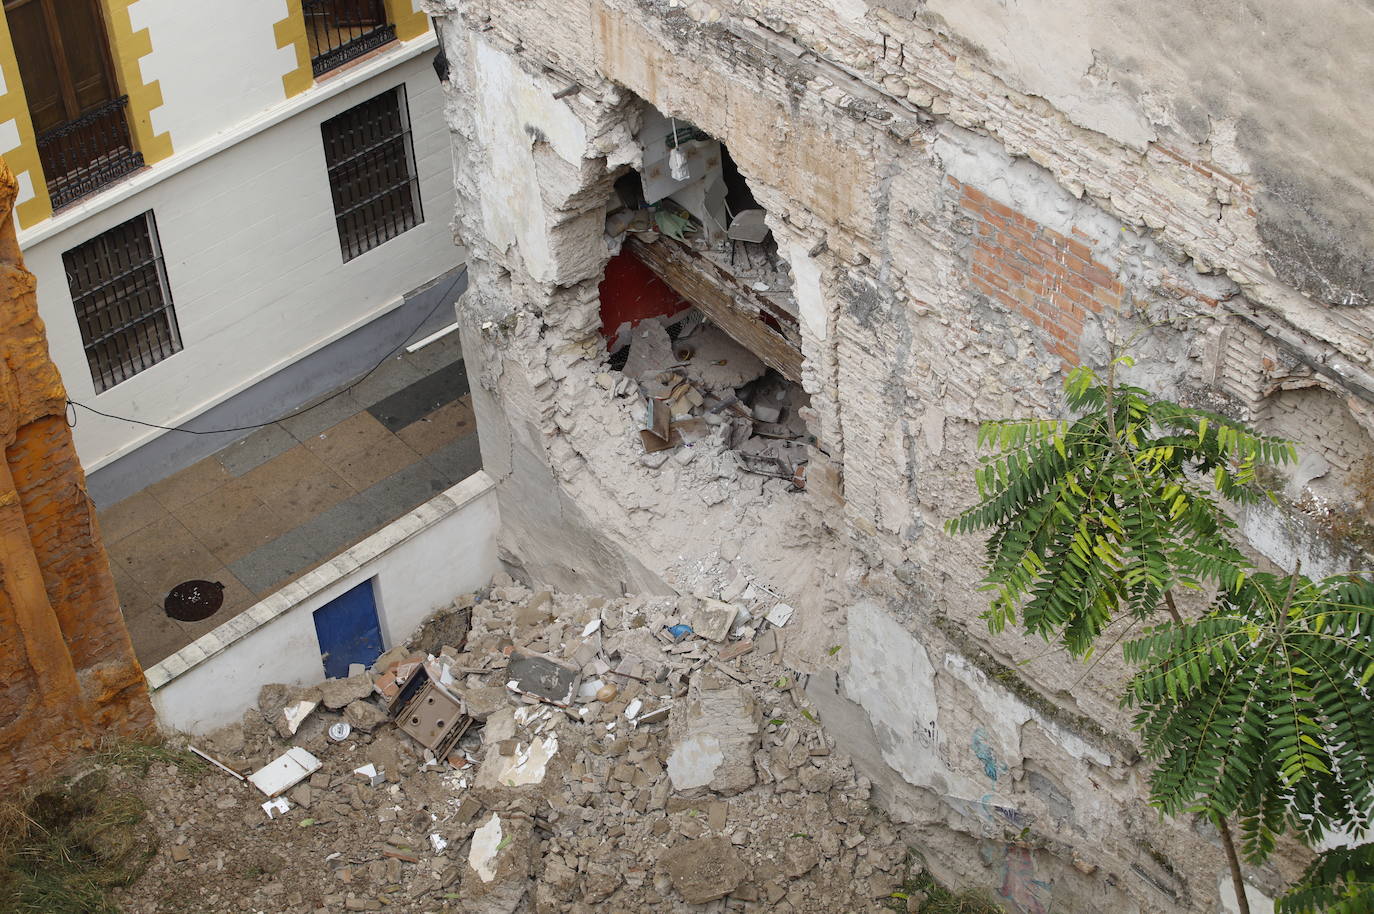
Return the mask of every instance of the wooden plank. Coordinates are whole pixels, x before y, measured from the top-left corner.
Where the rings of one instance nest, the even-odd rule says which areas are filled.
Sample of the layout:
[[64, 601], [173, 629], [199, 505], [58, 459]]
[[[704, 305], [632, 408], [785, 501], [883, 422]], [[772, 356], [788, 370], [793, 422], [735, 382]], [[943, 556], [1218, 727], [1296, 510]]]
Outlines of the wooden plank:
[[647, 244], [631, 236], [625, 246], [670, 287], [699, 308], [712, 322], [778, 372], [796, 384], [801, 380], [802, 354], [798, 345], [765, 323], [759, 315], [774, 310], [753, 290], [736, 280], [714, 263], [686, 245], [667, 239]]

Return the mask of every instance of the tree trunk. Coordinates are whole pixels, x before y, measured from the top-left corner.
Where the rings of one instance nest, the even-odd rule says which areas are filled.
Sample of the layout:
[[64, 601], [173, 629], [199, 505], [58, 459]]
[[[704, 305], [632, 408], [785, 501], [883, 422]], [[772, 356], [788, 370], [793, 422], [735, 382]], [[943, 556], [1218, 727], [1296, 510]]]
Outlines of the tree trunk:
[[1221, 838], [1226, 855], [1238, 907], [1239, 914], [1251, 914], [1241, 872], [1239, 860], [1229, 827], [1224, 817], [1214, 813], [1212, 818]]

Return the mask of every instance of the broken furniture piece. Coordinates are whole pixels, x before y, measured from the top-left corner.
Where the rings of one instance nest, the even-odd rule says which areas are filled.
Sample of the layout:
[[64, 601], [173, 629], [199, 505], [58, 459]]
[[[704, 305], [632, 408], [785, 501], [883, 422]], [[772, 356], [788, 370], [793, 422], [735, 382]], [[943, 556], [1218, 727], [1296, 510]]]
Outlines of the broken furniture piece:
[[422, 746], [432, 751], [435, 757], [445, 757], [470, 726], [473, 720], [463, 712], [461, 703], [443, 690], [434, 681], [427, 681], [396, 717], [397, 726]]
[[472, 724], [472, 719], [464, 711], [461, 701], [450, 694], [432, 679], [424, 662], [409, 661], [398, 664], [397, 673], [404, 667], [408, 669], [403, 677], [397, 676], [397, 691], [387, 710], [400, 730], [438, 757], [444, 757]]

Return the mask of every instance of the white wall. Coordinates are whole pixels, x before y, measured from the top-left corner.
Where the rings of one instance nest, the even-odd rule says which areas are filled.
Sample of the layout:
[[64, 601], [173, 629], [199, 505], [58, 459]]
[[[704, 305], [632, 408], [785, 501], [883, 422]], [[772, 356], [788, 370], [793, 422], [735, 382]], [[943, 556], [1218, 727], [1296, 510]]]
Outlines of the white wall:
[[287, 16], [287, 0], [237, 0], [189, 5], [185, 0], [138, 0], [128, 7], [133, 30], [149, 29], [153, 50], [138, 60], [144, 83], [159, 82], [164, 104], [150, 112], [154, 133], [170, 132], [174, 149], [183, 149], [285, 99], [282, 77], [297, 67], [295, 47], [277, 48], [273, 25]]
[[[72, 398], [106, 412], [163, 425], [177, 425], [399, 304], [401, 295], [458, 265], [463, 259], [448, 229], [454, 204], [448, 133], [442, 115], [442, 94], [426, 55], [420, 55], [336, 93], [282, 121], [23, 249], [28, 268], [38, 276], [38, 307], [48, 329], [50, 348]], [[62, 252], [150, 208], [154, 211], [184, 350], [97, 396], [84, 354], [61, 259]], [[403, 82], [406, 86], [425, 222], [349, 262], [342, 263], [319, 128], [322, 121]], [[156, 437], [156, 431], [82, 412], [75, 430], [77, 449], [88, 472]]]
[[313, 620], [313, 610], [373, 576], [385, 648], [404, 643], [428, 615], [452, 602], [457, 595], [483, 588], [498, 569], [496, 539], [499, 523], [494, 481], [481, 470], [397, 521], [146, 671], [153, 702], [161, 727], [193, 734], [206, 733], [238, 719], [245, 709], [256, 705], [259, 689], [268, 683], [313, 684], [325, 677]]

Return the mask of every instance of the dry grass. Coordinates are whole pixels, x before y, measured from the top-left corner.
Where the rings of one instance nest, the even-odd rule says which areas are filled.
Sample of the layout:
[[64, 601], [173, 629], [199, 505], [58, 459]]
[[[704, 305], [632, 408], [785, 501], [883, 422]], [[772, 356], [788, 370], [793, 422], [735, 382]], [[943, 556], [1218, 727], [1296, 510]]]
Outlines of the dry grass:
[[70, 773], [28, 789], [0, 805], [0, 912], [7, 914], [116, 914], [119, 910], [110, 897], [111, 890], [135, 882], [156, 850], [155, 836], [145, 822], [146, 810], [141, 799], [124, 784], [121, 772], [142, 778], [155, 761], [170, 761], [184, 767], [205, 767], [197, 758], [155, 742], [121, 742], [76, 761]]
[[992, 899], [987, 892], [979, 890], [952, 890], [942, 885], [922, 866], [916, 866], [921, 862], [919, 854], [913, 853], [908, 857], [908, 865], [913, 872], [884, 904], [893, 911], [906, 912], [908, 899], [913, 896], [925, 898], [918, 908], [919, 914], [1005, 914], [1006, 909]]

